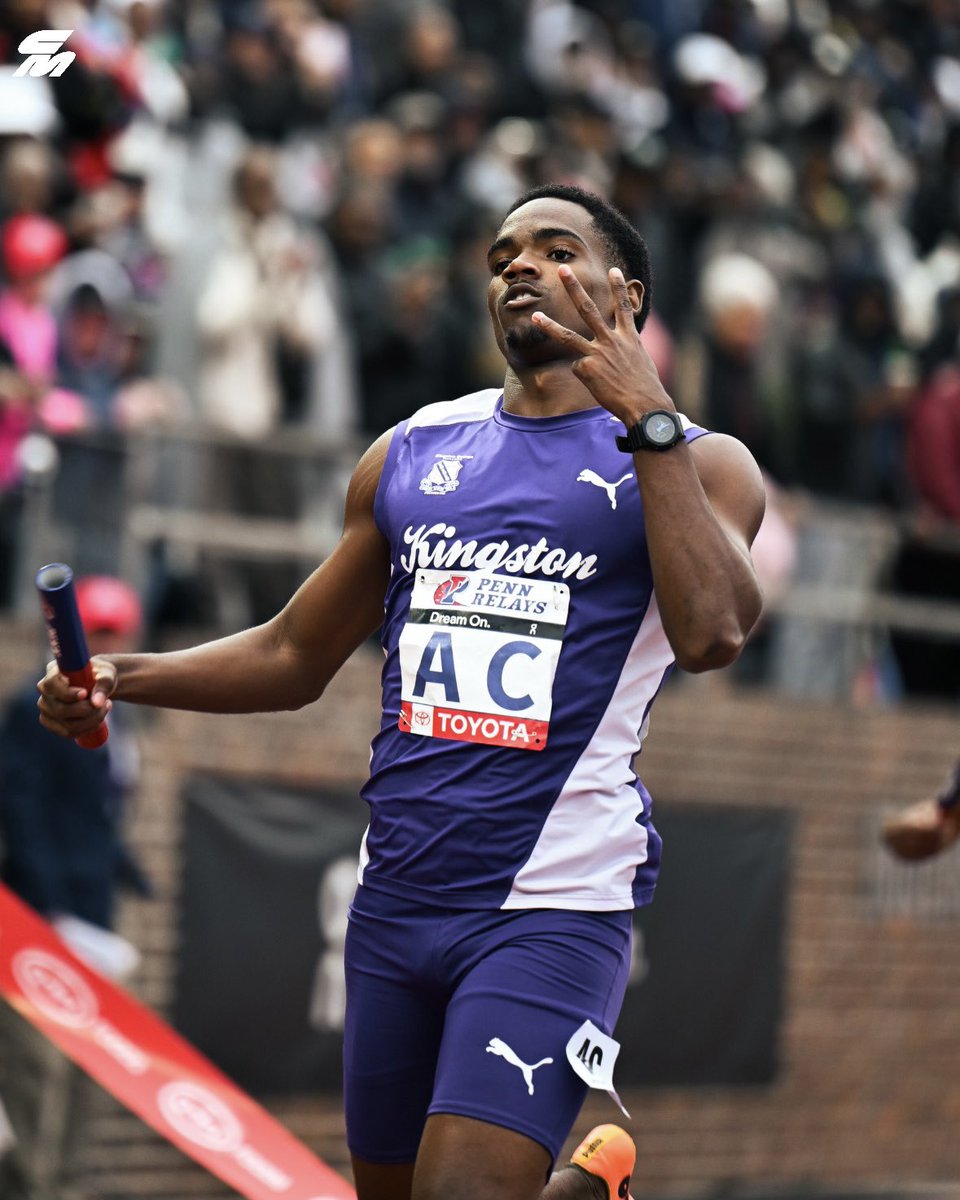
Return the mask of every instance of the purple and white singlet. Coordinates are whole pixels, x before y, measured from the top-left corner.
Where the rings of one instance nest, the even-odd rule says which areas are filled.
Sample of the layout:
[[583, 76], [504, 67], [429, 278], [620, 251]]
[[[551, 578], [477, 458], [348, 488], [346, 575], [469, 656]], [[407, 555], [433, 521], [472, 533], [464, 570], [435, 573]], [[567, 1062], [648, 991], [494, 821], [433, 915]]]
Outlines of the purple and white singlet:
[[[362, 792], [372, 811], [361, 852], [360, 881], [368, 888], [451, 908], [552, 908], [613, 912], [646, 903], [654, 893], [661, 842], [650, 820], [650, 798], [631, 766], [646, 731], [649, 708], [674, 663], [655, 602], [634, 461], [614, 445], [622, 424], [600, 407], [551, 418], [524, 418], [503, 412], [501, 391], [489, 389], [452, 402], [429, 405], [396, 427], [375, 500], [375, 520], [390, 544], [392, 572], [385, 603], [382, 725], [372, 744], [371, 776]], [[688, 442], [706, 432], [683, 419]]]

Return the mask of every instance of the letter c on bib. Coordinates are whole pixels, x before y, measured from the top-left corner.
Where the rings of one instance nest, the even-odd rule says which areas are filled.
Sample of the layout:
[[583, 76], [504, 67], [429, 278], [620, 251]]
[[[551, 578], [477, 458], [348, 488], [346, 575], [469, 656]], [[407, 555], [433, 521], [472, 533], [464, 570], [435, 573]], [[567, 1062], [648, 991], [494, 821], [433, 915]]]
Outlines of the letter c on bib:
[[523, 655], [531, 659], [537, 658], [542, 651], [530, 642], [514, 641], [503, 645], [493, 654], [487, 673], [487, 685], [490, 696], [501, 708], [510, 711], [518, 711], [529, 708], [535, 703], [529, 695], [518, 697], [511, 696], [506, 693], [503, 686], [503, 674], [507, 661], [515, 655]]

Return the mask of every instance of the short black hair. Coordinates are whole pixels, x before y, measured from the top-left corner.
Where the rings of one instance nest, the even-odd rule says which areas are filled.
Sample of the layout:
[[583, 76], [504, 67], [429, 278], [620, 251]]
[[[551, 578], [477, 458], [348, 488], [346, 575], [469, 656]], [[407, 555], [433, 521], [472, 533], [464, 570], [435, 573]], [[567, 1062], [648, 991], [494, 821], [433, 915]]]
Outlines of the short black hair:
[[601, 196], [574, 185], [560, 184], [545, 184], [526, 191], [510, 207], [506, 216], [532, 200], [552, 198], [571, 202], [580, 206], [591, 215], [594, 228], [610, 254], [614, 265], [620, 268], [628, 279], [637, 279], [642, 283], [644, 291], [641, 307], [634, 320], [638, 331], [643, 328], [651, 307], [653, 286], [652, 271], [647, 244], [622, 212]]

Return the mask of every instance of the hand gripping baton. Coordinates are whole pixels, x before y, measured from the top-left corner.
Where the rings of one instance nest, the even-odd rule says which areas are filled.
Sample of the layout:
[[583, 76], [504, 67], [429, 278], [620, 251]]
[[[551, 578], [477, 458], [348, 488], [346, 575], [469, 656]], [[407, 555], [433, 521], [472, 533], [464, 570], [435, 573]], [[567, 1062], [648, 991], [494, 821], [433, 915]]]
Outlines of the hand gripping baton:
[[[54, 563], [43, 567], [37, 573], [35, 581], [47, 629], [50, 645], [60, 671], [73, 686], [85, 688], [90, 695], [96, 679], [90, 663], [87, 644], [76, 601], [73, 572], [66, 564]], [[108, 740], [109, 732], [105, 719], [98, 727], [76, 738], [77, 745], [90, 749], [98, 748]]]

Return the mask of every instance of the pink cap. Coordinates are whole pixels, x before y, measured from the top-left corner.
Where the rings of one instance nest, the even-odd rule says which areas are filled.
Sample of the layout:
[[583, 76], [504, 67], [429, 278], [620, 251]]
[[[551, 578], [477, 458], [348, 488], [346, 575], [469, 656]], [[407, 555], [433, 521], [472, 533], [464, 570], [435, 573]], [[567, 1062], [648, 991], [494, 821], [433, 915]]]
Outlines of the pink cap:
[[67, 238], [60, 226], [48, 218], [38, 214], [22, 214], [10, 218], [4, 225], [1, 233], [3, 269], [11, 280], [20, 280], [50, 269], [63, 257], [67, 248]]

